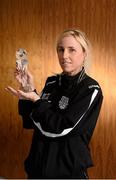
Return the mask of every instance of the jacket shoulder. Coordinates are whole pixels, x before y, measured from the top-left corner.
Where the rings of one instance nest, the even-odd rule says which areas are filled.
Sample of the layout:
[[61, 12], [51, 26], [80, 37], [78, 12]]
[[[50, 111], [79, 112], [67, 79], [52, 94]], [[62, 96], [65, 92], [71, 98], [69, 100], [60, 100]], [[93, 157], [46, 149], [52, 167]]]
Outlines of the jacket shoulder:
[[58, 74], [51, 76], [48, 77], [45, 84], [46, 86], [56, 83], [58, 78], [57, 75]]
[[93, 78], [87, 75], [86, 76], [84, 83], [84, 87], [85, 86], [90, 89], [96, 89], [101, 90], [101, 88], [98, 82], [96, 82], [98, 81]]

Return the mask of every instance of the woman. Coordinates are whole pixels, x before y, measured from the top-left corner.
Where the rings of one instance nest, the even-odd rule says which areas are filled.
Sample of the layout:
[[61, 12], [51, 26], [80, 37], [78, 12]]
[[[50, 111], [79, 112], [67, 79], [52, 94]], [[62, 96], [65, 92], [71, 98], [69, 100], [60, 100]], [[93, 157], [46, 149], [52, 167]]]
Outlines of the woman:
[[[84, 64], [88, 60], [89, 52], [89, 43], [85, 36], [81, 31], [72, 29], [63, 32], [59, 38], [57, 44], [57, 52], [60, 65], [63, 71], [62, 73], [52, 77], [48, 77], [41, 95], [38, 95], [34, 87], [32, 77], [28, 71], [24, 73], [28, 78], [28, 85], [30, 82], [31, 89], [33, 89], [32, 92], [24, 92], [22, 86], [22, 89], [17, 91], [10, 87], [7, 87], [7, 90], [13, 94], [19, 97], [19, 113], [22, 117], [23, 121], [23, 128], [34, 128], [34, 133], [31, 147], [30, 152], [25, 162], [25, 169], [29, 178], [88, 178], [87, 172], [87, 168], [94, 166], [91, 158], [90, 151], [88, 146], [96, 124], [100, 110], [103, 98], [101, 89], [99, 85], [95, 80], [90, 77], [85, 73]], [[20, 83], [21, 81], [21, 72], [17, 70], [16, 73], [16, 77]]]

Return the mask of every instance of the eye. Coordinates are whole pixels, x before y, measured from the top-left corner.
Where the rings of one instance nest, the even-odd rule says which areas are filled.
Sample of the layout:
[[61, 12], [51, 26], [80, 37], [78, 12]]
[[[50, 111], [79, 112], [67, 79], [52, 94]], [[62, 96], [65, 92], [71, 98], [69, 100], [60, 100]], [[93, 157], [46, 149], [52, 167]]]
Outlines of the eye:
[[58, 48], [58, 50], [56, 51], [60, 52], [64, 52], [64, 49], [62, 48]]
[[73, 48], [69, 48], [69, 52], [74, 52], [77, 51]]

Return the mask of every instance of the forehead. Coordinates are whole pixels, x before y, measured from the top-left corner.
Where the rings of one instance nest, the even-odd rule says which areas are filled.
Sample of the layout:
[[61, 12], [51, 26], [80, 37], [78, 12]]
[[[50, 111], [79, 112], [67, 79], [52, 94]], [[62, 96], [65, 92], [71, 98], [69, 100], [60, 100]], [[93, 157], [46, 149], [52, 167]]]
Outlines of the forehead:
[[79, 40], [77, 40], [72, 36], [64, 36], [66, 37], [62, 37], [58, 42], [58, 48], [59, 46], [66, 47], [81, 47], [80, 43], [77, 41]]

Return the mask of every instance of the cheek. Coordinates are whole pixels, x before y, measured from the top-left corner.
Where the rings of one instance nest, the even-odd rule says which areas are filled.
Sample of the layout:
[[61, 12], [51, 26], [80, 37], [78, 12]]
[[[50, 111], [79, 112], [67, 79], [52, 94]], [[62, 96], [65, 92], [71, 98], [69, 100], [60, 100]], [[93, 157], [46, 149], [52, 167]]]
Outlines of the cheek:
[[85, 59], [84, 54], [80, 53], [81, 54], [76, 55], [74, 59], [75, 59], [75, 63], [79, 64], [83, 64], [84, 59], [84, 57]]
[[60, 63], [62, 60], [62, 55], [61, 54], [57, 54], [57, 56]]

